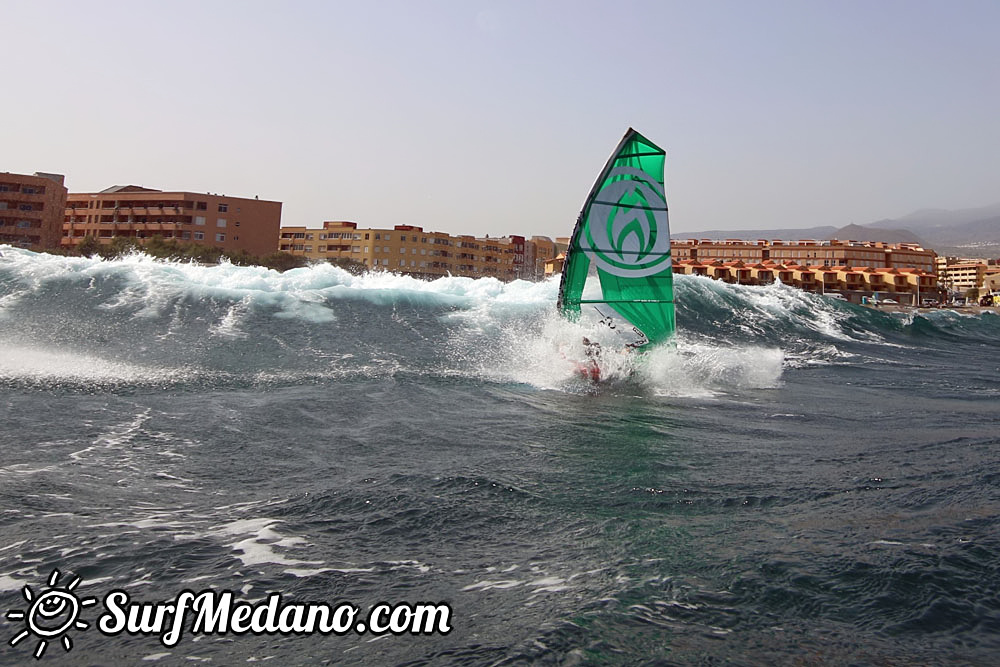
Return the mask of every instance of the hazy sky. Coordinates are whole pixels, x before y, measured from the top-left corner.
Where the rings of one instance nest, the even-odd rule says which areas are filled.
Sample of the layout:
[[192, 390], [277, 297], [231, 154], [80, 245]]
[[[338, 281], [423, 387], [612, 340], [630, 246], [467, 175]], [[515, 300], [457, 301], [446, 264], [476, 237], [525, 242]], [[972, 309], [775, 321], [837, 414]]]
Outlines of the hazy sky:
[[1000, 4], [997, 0], [669, 1], [420, 0], [345, 2], [68, 2], [0, 0], [3, 27], [0, 120], [0, 171], [65, 173], [70, 192], [95, 191], [118, 183], [282, 200], [283, 224], [318, 226], [324, 220], [349, 219], [370, 227], [409, 223], [451, 233], [567, 235], [601, 167], [629, 125], [667, 149], [666, 185], [673, 231], [861, 224], [927, 207], [964, 208], [1000, 202]]

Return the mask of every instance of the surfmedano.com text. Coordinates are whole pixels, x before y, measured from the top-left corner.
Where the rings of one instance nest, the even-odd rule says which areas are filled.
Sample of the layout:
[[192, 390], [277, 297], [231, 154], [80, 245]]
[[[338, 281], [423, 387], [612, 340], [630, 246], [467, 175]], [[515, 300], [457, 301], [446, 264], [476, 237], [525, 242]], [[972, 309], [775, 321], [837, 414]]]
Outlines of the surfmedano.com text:
[[325, 634], [344, 635], [348, 633], [383, 635], [389, 633], [396, 635], [408, 634], [419, 635], [451, 632], [451, 607], [445, 603], [400, 603], [396, 604], [378, 603], [362, 615], [360, 608], [348, 603], [333, 605], [322, 603], [283, 603], [281, 593], [272, 593], [263, 601], [252, 603], [235, 599], [231, 591], [204, 590], [198, 593], [184, 589], [172, 602], [132, 602], [127, 591], [116, 589], [104, 596], [103, 603], [106, 610], [98, 619], [97, 626], [102, 634], [113, 637], [120, 634], [156, 636], [165, 647], [176, 646], [187, 629], [187, 619], [194, 618], [189, 627], [192, 635], [290, 635]]

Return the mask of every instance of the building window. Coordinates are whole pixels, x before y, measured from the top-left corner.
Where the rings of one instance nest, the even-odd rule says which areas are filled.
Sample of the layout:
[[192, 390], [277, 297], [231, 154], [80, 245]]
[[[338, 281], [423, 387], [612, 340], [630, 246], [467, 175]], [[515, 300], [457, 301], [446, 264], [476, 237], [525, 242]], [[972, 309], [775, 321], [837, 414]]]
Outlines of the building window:
[[37, 192], [36, 188], [29, 186], [25, 186], [20, 190], [24, 194], [41, 194]]
[[406, 249], [404, 248], [400, 248], [400, 254], [404, 254], [406, 253]]
[[197, 240], [203, 240], [204, 238], [204, 233], [202, 232], [194, 232], [194, 239]]
[[368, 253], [370, 249], [368, 246], [365, 246], [364, 249], [364, 253]]
[[311, 245], [306, 245], [305, 247], [305, 251], [308, 252], [312, 252], [313, 248], [313, 246]]
[[221, 202], [218, 206], [218, 212], [228, 212], [228, 205]]
[[218, 218], [217, 221], [217, 227], [221, 228], [226, 227], [227, 223], [226, 219], [222, 218]]
[[426, 237], [422, 237], [421, 239], [421, 243], [427, 243], [427, 239]]
[[307, 233], [305, 238], [309, 240], [313, 240], [314, 236], [313, 234], [309, 233], [308, 235]]
[[375, 236], [375, 240], [381, 240], [381, 236], [380, 233], [376, 233]]
[[319, 240], [326, 240], [327, 236], [326, 234], [322, 233], [319, 236]]
[[368, 233], [367, 232], [364, 236], [365, 241], [366, 240], [369, 240], [370, 234]]
[[187, 231], [183, 231], [181, 234], [181, 238], [187, 240], [191, 239], [191, 232]]
[[412, 249], [412, 254], [417, 254], [417, 249], [415, 248]]
[[207, 210], [207, 202], [196, 202], [196, 210]]
[[225, 237], [226, 238], [224, 233], [218, 233], [215, 235], [215, 239], [217, 242], [221, 242], [225, 241]]
[[240, 226], [240, 221], [237, 220], [235, 223], [235, 226], [238, 227]]
[[203, 216], [195, 216], [195, 220], [194, 221], [196, 225], [205, 225], [206, 223], [206, 218]]
[[382, 265], [384, 266], [388, 266], [389, 259], [383, 259], [382, 261]]
[[352, 252], [360, 252], [360, 247], [358, 246], [352, 246]]

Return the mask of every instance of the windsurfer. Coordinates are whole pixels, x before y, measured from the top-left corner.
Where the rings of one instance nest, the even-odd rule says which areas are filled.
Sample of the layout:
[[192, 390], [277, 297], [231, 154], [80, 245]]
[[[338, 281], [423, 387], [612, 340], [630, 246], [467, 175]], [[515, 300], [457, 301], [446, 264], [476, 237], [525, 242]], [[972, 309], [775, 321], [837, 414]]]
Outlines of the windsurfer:
[[601, 378], [601, 370], [599, 365], [599, 361], [601, 357], [601, 347], [599, 343], [584, 336], [582, 340], [586, 358], [586, 362], [579, 365], [579, 372], [584, 379], [588, 379], [593, 382], [599, 382]]
[[[570, 238], [562, 270], [557, 308], [570, 321], [579, 321], [584, 310], [600, 315], [602, 325], [624, 337], [619, 339], [632, 352], [666, 340], [674, 334], [675, 316], [668, 213], [663, 182], [665, 151], [630, 128], [603, 169], [586, 200]], [[603, 363], [617, 356], [618, 349], [603, 351], [584, 340], [585, 364], [593, 364], [598, 353]], [[586, 299], [583, 295], [590, 276], [595, 272], [598, 280], [590, 280]], [[605, 343], [610, 345], [610, 336], [605, 336]]]

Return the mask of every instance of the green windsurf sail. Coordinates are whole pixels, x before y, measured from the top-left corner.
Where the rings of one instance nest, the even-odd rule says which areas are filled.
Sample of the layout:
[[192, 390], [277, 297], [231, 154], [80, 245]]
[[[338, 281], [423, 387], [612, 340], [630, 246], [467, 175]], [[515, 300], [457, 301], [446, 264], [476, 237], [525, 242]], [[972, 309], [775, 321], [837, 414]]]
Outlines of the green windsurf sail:
[[[667, 206], [664, 189], [665, 151], [630, 128], [605, 166], [592, 189], [580, 214], [567, 249], [561, 280], [558, 304], [559, 311], [572, 320], [578, 319], [583, 308], [593, 307], [603, 318], [609, 308], [630, 324], [638, 338], [629, 345], [634, 347], [662, 342], [673, 334], [675, 327], [673, 282]], [[596, 269], [601, 295], [584, 299], [584, 287], [592, 267]]]

